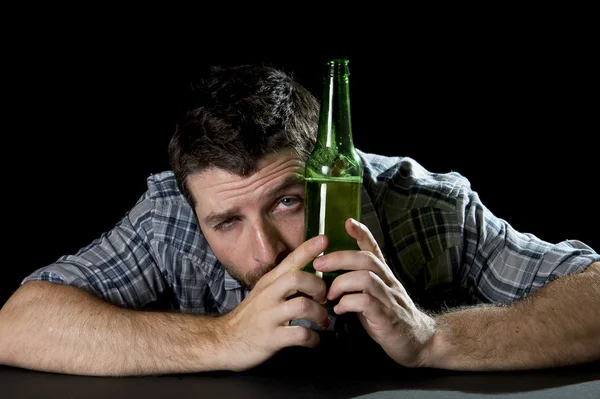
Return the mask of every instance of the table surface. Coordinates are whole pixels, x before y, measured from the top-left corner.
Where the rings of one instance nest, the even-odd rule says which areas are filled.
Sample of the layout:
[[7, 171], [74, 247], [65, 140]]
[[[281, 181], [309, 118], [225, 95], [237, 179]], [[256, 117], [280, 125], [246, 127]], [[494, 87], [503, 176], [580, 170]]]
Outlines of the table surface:
[[540, 370], [513, 372], [465, 372], [429, 369], [410, 369], [399, 366], [382, 353], [369, 354], [346, 351], [342, 353], [311, 350], [304, 348], [286, 348], [262, 365], [244, 372], [216, 372], [130, 377], [96, 377], [56, 374], [4, 366], [0, 366], [0, 397], [4, 399], [20, 398], [104, 398], [108, 399], [127, 398], [216, 398], [220, 399], [235, 398], [326, 398], [330, 399], [341, 398], [380, 399], [391, 398], [471, 398], [475, 397], [561, 399], [600, 398], [600, 362], [577, 366]]

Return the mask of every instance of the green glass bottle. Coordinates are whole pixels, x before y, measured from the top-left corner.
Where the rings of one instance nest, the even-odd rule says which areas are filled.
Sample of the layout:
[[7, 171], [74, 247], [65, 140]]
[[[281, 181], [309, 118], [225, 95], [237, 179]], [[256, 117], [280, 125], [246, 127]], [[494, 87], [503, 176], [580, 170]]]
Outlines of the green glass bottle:
[[[361, 199], [363, 172], [363, 164], [354, 147], [352, 133], [350, 100], [349, 63], [348, 59], [333, 59], [326, 62], [317, 138], [315, 146], [306, 163], [305, 172], [305, 238], [308, 239], [322, 233], [328, 237], [329, 243], [326, 253], [339, 250], [358, 249], [355, 239], [349, 236], [345, 228], [345, 222], [348, 218], [361, 219]], [[341, 272], [318, 273], [310, 262], [303, 270], [319, 275], [329, 287], [332, 281]]]

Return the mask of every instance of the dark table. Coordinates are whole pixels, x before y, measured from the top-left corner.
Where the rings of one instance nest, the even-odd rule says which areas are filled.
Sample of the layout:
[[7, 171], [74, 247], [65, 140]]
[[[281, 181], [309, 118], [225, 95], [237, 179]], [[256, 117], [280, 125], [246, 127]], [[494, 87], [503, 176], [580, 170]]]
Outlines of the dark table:
[[0, 399], [27, 398], [65, 399], [70, 398], [134, 399], [169, 398], [304, 398], [359, 398], [363, 399], [406, 398], [438, 398], [443, 399], [486, 397], [498, 398], [581, 399], [600, 399], [600, 362], [580, 366], [517, 372], [463, 372], [428, 369], [406, 369], [394, 363], [384, 354], [370, 348], [369, 352], [349, 350], [312, 350], [304, 348], [286, 348], [262, 365], [245, 372], [218, 372], [132, 377], [97, 377], [65, 375], [0, 366]]

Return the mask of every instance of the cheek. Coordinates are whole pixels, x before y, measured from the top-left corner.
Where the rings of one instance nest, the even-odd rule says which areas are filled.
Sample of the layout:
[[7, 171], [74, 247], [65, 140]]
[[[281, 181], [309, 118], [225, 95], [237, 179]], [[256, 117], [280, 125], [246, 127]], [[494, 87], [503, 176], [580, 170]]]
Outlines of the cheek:
[[244, 248], [239, 239], [224, 239], [213, 233], [205, 233], [204, 235], [214, 254], [220, 262], [244, 273], [244, 262], [240, 262], [240, 259], [244, 259]]
[[281, 225], [279, 229], [280, 233], [286, 242], [294, 249], [299, 246], [304, 242], [305, 233], [304, 228], [304, 214], [299, 214], [291, 218]]

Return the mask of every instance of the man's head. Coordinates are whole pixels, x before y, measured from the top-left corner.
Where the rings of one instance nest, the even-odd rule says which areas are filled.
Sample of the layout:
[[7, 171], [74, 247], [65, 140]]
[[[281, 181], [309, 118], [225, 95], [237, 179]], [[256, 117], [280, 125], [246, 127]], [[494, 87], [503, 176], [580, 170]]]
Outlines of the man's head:
[[264, 273], [278, 264], [289, 252], [302, 243], [304, 236], [303, 202], [304, 194], [303, 178], [305, 161], [315, 143], [319, 112], [319, 103], [313, 95], [284, 72], [265, 66], [239, 66], [225, 69], [217, 68], [196, 88], [197, 99], [196, 106], [184, 116], [178, 125], [169, 146], [169, 158], [180, 190], [196, 213], [201, 229], [216, 255], [234, 278], [250, 289]]

